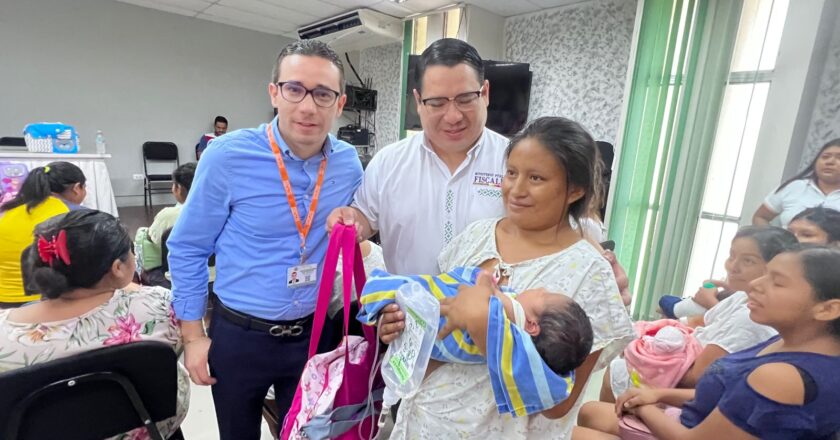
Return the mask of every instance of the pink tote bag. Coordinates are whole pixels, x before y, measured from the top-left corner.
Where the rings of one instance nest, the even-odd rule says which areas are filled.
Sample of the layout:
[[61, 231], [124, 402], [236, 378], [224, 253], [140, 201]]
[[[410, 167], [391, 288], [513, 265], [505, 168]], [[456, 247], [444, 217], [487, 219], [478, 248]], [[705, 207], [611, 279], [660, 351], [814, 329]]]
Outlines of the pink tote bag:
[[[364, 337], [348, 334], [352, 285], [355, 280], [356, 292], [361, 292], [365, 282], [365, 273], [360, 249], [356, 239], [355, 227], [337, 224], [331, 234], [320, 281], [307, 362], [290, 409], [285, 418], [280, 435], [282, 440], [311, 439], [359, 440], [373, 438], [377, 428], [376, 419], [380, 406], [382, 382], [377, 366], [378, 346], [374, 329], [363, 325]], [[327, 353], [315, 354], [324, 326], [331, 297], [339, 254], [342, 254], [344, 313], [344, 338], [336, 349]], [[371, 383], [379, 389], [371, 395]]]

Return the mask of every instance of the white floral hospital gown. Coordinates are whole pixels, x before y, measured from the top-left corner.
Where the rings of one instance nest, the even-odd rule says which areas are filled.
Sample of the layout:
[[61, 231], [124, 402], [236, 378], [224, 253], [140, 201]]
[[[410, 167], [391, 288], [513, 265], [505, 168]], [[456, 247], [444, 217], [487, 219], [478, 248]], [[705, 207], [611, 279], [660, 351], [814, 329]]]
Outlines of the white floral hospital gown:
[[[575, 300], [587, 313], [592, 323], [594, 334], [592, 351], [603, 350], [595, 369], [604, 368], [634, 336], [631, 322], [621, 300], [610, 265], [588, 241], [582, 240], [562, 251], [542, 257], [514, 264], [505, 264], [497, 251], [495, 228], [499, 219], [488, 219], [472, 223], [444, 249], [439, 258], [440, 271], [447, 271], [457, 266], [476, 266], [493, 259], [500, 261], [499, 271], [508, 277], [508, 285], [516, 291], [542, 287], [551, 292], [562, 292]], [[516, 418], [498, 414], [486, 365], [452, 364], [442, 365], [426, 379], [417, 394], [401, 403], [391, 439], [454, 439], [458, 438], [493, 439], [569, 439], [583, 399], [578, 401], [567, 415], [560, 419], [550, 420], [540, 415]], [[575, 383], [582, 387], [587, 384]]]
[[[171, 292], [165, 288], [144, 286], [135, 291], [117, 290], [110, 300], [78, 317], [60, 321], [41, 323], [19, 323], [8, 320], [11, 310], [0, 310], [0, 372], [7, 371], [70, 356], [98, 348], [138, 341], [159, 341], [169, 345], [180, 355], [182, 348], [179, 327], [171, 306]], [[159, 429], [165, 438], [172, 436], [186, 416], [189, 400], [189, 379], [186, 370], [178, 364], [178, 399], [175, 416], [157, 423]], [[119, 435], [112, 439], [141, 440], [149, 438], [146, 428], [139, 428], [130, 432]]]

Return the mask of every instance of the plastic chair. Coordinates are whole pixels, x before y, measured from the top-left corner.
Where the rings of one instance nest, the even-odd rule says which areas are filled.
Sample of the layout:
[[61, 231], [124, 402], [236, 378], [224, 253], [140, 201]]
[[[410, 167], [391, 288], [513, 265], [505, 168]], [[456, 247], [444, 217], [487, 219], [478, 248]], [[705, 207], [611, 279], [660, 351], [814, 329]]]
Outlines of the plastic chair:
[[[164, 440], [155, 423], [175, 416], [177, 403], [177, 356], [169, 345], [154, 341], [142, 341], [133, 343], [92, 350], [73, 356], [0, 373], [0, 438], [20, 440], [61, 439], [100, 439], [121, 434], [142, 426], [146, 427], [152, 440]], [[184, 439], [179, 429], [169, 439]]]

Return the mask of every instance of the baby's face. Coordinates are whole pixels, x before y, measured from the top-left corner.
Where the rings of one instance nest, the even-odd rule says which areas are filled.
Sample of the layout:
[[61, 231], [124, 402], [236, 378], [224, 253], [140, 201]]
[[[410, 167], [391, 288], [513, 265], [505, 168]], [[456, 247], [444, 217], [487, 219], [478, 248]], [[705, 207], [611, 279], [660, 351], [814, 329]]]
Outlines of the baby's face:
[[563, 294], [551, 292], [541, 288], [526, 290], [517, 295], [516, 299], [522, 306], [525, 312], [526, 318], [530, 321], [538, 322], [548, 308], [553, 305], [560, 307], [564, 307], [571, 299]]

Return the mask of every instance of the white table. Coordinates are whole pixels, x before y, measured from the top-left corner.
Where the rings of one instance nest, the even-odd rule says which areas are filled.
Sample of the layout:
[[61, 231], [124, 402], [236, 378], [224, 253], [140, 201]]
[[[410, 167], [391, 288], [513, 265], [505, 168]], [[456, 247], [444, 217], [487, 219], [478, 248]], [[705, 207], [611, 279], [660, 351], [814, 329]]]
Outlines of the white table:
[[63, 154], [4, 151], [0, 150], [0, 162], [11, 162], [22, 163], [30, 170], [36, 167], [47, 165], [51, 162], [60, 161], [68, 162], [77, 165], [83, 172], [86, 178], [87, 195], [82, 205], [86, 207], [106, 212], [116, 217], [119, 216], [110, 177], [105, 160], [110, 158], [111, 154]]

